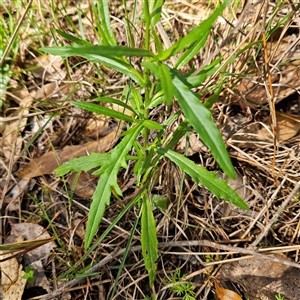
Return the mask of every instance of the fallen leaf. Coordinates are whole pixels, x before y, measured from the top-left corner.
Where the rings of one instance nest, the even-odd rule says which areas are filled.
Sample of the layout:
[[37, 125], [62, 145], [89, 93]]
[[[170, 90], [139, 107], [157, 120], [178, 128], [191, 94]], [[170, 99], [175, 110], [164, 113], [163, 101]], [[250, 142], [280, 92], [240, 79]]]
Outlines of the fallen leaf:
[[[48, 232], [41, 226], [37, 224], [31, 223], [15, 223], [17, 224], [12, 224], [13, 230], [25, 240], [47, 239], [51, 237]], [[57, 246], [53, 241], [52, 242], [46, 243], [42, 245], [37, 248], [25, 253], [24, 260], [28, 265], [33, 262], [41, 260], [45, 264], [46, 264], [51, 251]]]
[[66, 76], [66, 71], [62, 70], [63, 61], [61, 57], [59, 56], [55, 56], [48, 54], [47, 54], [40, 56], [36, 57], [31, 60], [26, 59], [25, 63], [25, 67], [31, 69], [31, 72], [34, 77], [42, 79], [44, 81], [48, 81], [52, 80], [55, 81], [63, 80]]
[[278, 138], [279, 142], [283, 142], [288, 140], [295, 136], [296, 136], [300, 129], [300, 117], [299, 115], [281, 114], [277, 114], [276, 118], [277, 118]]
[[116, 136], [116, 130], [113, 130], [112, 132], [97, 141], [93, 141], [86, 143], [82, 145], [71, 146], [67, 146], [60, 151], [55, 152], [51, 151], [42, 156], [33, 159], [20, 170], [17, 173], [18, 177], [22, 179], [30, 179], [34, 177], [48, 174], [52, 174], [55, 169], [60, 165], [65, 162], [69, 161], [74, 158], [87, 155], [93, 152], [98, 152], [102, 153], [108, 151], [115, 144], [118, 139]]
[[[90, 173], [81, 172], [77, 180], [74, 191], [76, 195], [82, 198], [87, 199], [91, 199], [95, 191], [96, 187], [95, 180], [94, 182], [94, 177], [91, 176]], [[73, 173], [68, 176], [67, 181], [72, 188], [74, 181], [77, 175], [76, 173]]]
[[[11, 258], [11, 259], [1, 262], [0, 261], [1, 276], [0, 299], [6, 299], [21, 300], [26, 283], [26, 279], [22, 278], [25, 273], [22, 269], [22, 265], [19, 264], [16, 258]], [[0, 254], [3, 259], [5, 256], [9, 256], [9, 254], [4, 254], [1, 250]]]
[[[29, 266], [34, 272], [34, 282], [29, 285], [31, 286], [38, 286], [43, 288], [47, 293], [51, 292], [50, 284], [44, 272], [44, 266], [47, 264], [49, 256], [51, 252], [56, 246], [55, 241], [49, 241], [51, 242], [41, 244], [40, 246], [29, 251], [25, 251], [23, 258], [24, 269]], [[41, 226], [37, 224], [31, 223], [17, 223], [12, 225], [12, 232], [10, 236], [10, 240], [22, 240], [35, 242], [37, 239], [42, 240], [40, 239], [46, 240], [51, 238], [48, 232]]]
[[49, 99], [66, 97], [66, 96], [70, 94], [72, 90], [72, 88], [71, 84], [65, 84], [61, 83], [59, 84], [56, 82], [50, 82], [52, 83], [45, 84], [40, 87], [36, 92], [34, 96], [35, 99], [42, 99], [49, 98]]
[[218, 282], [214, 277], [213, 279], [216, 291], [216, 294], [219, 300], [242, 300], [242, 298], [236, 293], [235, 292], [228, 289], [225, 289], [220, 286]]
[[2, 151], [4, 155], [7, 159], [11, 159], [12, 154], [17, 158], [22, 148], [22, 141], [23, 139], [20, 133], [23, 131], [27, 123], [27, 119], [22, 116], [28, 114], [29, 110], [28, 108], [33, 100], [32, 96], [26, 88], [21, 90], [14, 90], [10, 93], [14, 94], [19, 103], [19, 107], [14, 110], [12, 114], [9, 115], [9, 117], [18, 117], [20, 118], [3, 124], [5, 127], [3, 131], [2, 136], [3, 137], [0, 141], [0, 146]]
[[[257, 258], [249, 258], [223, 265], [220, 271], [220, 276], [222, 280], [240, 284], [246, 290], [244, 292], [249, 300], [254, 300], [262, 298], [268, 300], [274, 300], [279, 292], [285, 299], [294, 300], [298, 300], [300, 293], [300, 283], [299, 281], [300, 273], [299, 269], [271, 261]], [[283, 254], [271, 254], [272, 256], [281, 258], [279, 259], [290, 260]]]
[[[300, 87], [299, 81], [300, 53], [300, 49], [297, 44], [288, 51], [286, 51], [291, 45], [297, 37], [296, 35], [289, 35], [278, 41], [268, 42], [267, 47], [271, 61], [270, 60], [271, 70], [271, 74], [274, 96], [276, 103], [297, 92]], [[254, 76], [242, 79], [238, 87], [240, 94], [249, 101], [249, 104], [259, 105], [267, 103], [268, 97], [268, 92], [266, 92], [266, 86], [262, 78], [261, 71], [255, 73], [254, 69]]]
[[[242, 148], [256, 148], [273, 145], [273, 133], [271, 129], [271, 119], [270, 117], [261, 122], [254, 122], [246, 126], [231, 136], [231, 137], [228, 141], [229, 145], [231, 143], [238, 146]], [[300, 116], [281, 113], [276, 113], [277, 125], [277, 138], [280, 144], [286, 141], [297, 135], [300, 130]]]
[[[23, 266], [19, 264], [17, 258], [12, 256], [15, 251], [20, 252], [16, 254], [19, 258], [22, 248], [22, 244], [25, 250], [27, 245], [27, 249], [32, 246], [29, 241], [23, 242], [24, 240], [30, 240], [33, 245], [37, 238], [46, 240], [50, 239], [50, 235], [40, 225], [29, 223], [19, 223], [17, 224], [12, 224], [11, 235], [6, 239], [11, 242], [15, 242], [15, 244], [9, 244], [1, 245], [1, 248], [6, 250], [0, 252], [1, 285], [0, 290], [0, 299], [10, 299], [17, 300], [22, 298], [23, 293], [26, 283], [26, 279], [23, 278], [24, 273]], [[23, 262], [26, 266], [30, 266], [35, 272], [34, 276], [35, 282], [35, 286], [43, 284], [43, 288], [49, 292], [50, 292], [50, 285], [44, 273], [42, 261], [46, 265], [50, 252], [56, 245], [52, 240], [49, 244], [44, 242], [39, 247], [25, 253], [24, 256]], [[36, 263], [40, 268], [35, 268]]]
[[229, 138], [228, 143], [229, 145], [232, 144], [237, 146], [241, 148], [254, 148], [254, 149], [267, 146], [272, 146], [273, 144], [272, 136], [272, 132], [268, 125], [266, 123], [262, 122], [254, 122], [244, 127], [237, 132], [235, 133]]
[[[191, 134], [189, 138], [189, 146], [187, 156], [191, 156], [196, 153], [198, 153], [202, 151], [204, 152], [207, 151], [207, 147], [202, 143], [197, 134], [191, 133]], [[186, 143], [186, 138], [185, 136], [181, 138], [176, 147], [176, 151], [177, 151], [182, 154], [185, 153]]]

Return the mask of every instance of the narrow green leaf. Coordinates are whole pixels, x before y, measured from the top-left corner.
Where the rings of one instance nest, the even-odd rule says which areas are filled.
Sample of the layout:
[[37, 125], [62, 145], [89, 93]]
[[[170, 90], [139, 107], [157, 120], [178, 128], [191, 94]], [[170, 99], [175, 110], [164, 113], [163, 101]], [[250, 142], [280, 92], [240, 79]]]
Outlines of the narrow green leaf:
[[157, 33], [154, 29], [152, 32], [153, 38], [157, 53], [161, 53], [163, 50], [163, 46], [162, 41], [158, 33], [158, 31]]
[[[76, 47], [68, 46], [66, 47], [49, 47], [39, 48], [43, 51], [49, 53], [53, 55], [57, 55], [65, 57], [72, 56], [80, 56], [86, 58], [87, 60], [99, 63], [116, 70], [123, 74], [128, 76], [136, 82], [142, 87], [147, 87], [143, 77], [141, 73], [136, 70], [127, 62], [123, 59], [115, 57], [110, 56], [108, 57], [104, 56], [94, 53], [84, 53], [84, 47]], [[78, 51], [78, 49], [82, 49]]]
[[204, 46], [209, 35], [209, 31], [207, 31], [204, 35], [190, 46], [179, 58], [176, 63], [174, 67], [177, 68], [183, 67], [184, 66], [189, 63], [191, 59], [193, 59], [200, 49]]
[[168, 207], [169, 202], [167, 197], [165, 196], [160, 195], [156, 194], [153, 194], [152, 197], [153, 204], [157, 207], [163, 211], [165, 211]]
[[139, 87], [135, 87], [132, 83], [124, 88], [123, 94], [125, 97], [126, 101], [128, 101], [130, 105], [136, 113], [136, 115], [140, 117], [141, 119], [144, 115], [144, 103]]
[[158, 242], [156, 232], [155, 220], [153, 215], [151, 202], [148, 198], [144, 197], [142, 206], [141, 229], [141, 235], [142, 253], [146, 269], [147, 269], [149, 276], [150, 288], [153, 284], [156, 276], [156, 261], [158, 258]]
[[191, 88], [198, 87], [211, 75], [215, 73], [219, 66], [218, 65], [222, 59], [223, 58], [219, 57], [210, 64], [204, 67], [198, 74], [194, 76], [190, 76], [186, 77], [186, 81], [189, 83], [190, 87]]
[[206, 108], [210, 109], [213, 105], [215, 103], [219, 100], [220, 93], [223, 91], [223, 82], [221, 82], [219, 87], [217, 88], [216, 89], [213, 95], [209, 97], [209, 99], [203, 104]]
[[159, 77], [159, 71], [158, 62], [143, 61], [141, 64], [144, 68], [149, 69], [152, 74], [156, 78], [158, 79]]
[[130, 122], [132, 122], [134, 119], [131, 117], [122, 113], [106, 107], [97, 105], [97, 104], [81, 102], [72, 102], [73, 105], [80, 108], [99, 114], [109, 116], [113, 118], [114, 118]]
[[[154, 27], [158, 22], [159, 21], [161, 16], [162, 6], [164, 4], [164, 0], [157, 0], [152, 2], [154, 5], [151, 12], [150, 11], [151, 17], [151, 28], [155, 28]], [[151, 4], [151, 1], [150, 2]]]
[[143, 123], [146, 128], [154, 130], [162, 130], [164, 127], [160, 124], [152, 120], [145, 120]]
[[56, 28], [56, 32], [63, 37], [68, 40], [78, 45], [89, 46], [94, 46], [91, 43], [82, 39], [80, 39], [72, 35], [57, 29]]
[[159, 65], [159, 77], [164, 95], [166, 104], [171, 106], [174, 95], [174, 89], [172, 80], [170, 72], [170, 70], [165, 64], [161, 63]]
[[154, 95], [151, 99], [151, 101], [147, 107], [147, 109], [151, 109], [156, 107], [164, 102], [165, 98], [164, 100], [163, 92], [161, 89], [159, 92]]
[[122, 101], [120, 100], [108, 97], [99, 97], [92, 100], [96, 101], [110, 103], [116, 104], [124, 108], [124, 109], [128, 109], [129, 110], [135, 114], [136, 112], [131, 108], [133, 107], [131, 107]]
[[55, 171], [58, 176], [62, 176], [70, 172], [78, 172], [82, 171], [86, 172], [92, 169], [103, 165], [106, 160], [107, 160], [109, 155], [105, 153], [92, 153], [88, 156], [84, 156], [70, 160], [70, 161], [63, 164], [57, 168], [56, 167]]
[[238, 194], [227, 185], [227, 181], [216, 178], [216, 173], [209, 172], [205, 168], [201, 166], [197, 166], [194, 162], [184, 156], [183, 155], [169, 149], [164, 155], [179, 166], [183, 171], [192, 177], [195, 182], [200, 182], [215, 195], [224, 199], [243, 209], [247, 210], [249, 209], [246, 203], [242, 200]]
[[175, 94], [179, 104], [185, 116], [188, 121], [195, 129], [200, 136], [203, 142], [210, 150], [222, 169], [226, 174], [232, 178], [235, 178], [236, 175], [226, 148], [225, 144], [219, 131], [216, 125], [212, 120], [211, 115], [212, 114], [199, 100], [190, 90], [186, 83], [184, 82], [184, 78], [180, 77], [174, 71], [173, 76], [173, 82], [175, 89]]
[[105, 211], [106, 206], [110, 204], [110, 199], [112, 187], [119, 195], [123, 195], [117, 183], [117, 175], [120, 168], [122, 167], [127, 168], [126, 157], [131, 149], [133, 144], [136, 140], [137, 136], [143, 127], [143, 124], [138, 124], [131, 128], [130, 134], [125, 135], [121, 142], [111, 151], [108, 158], [101, 168], [100, 173], [101, 176], [99, 180], [94, 194], [92, 198], [92, 202], [90, 210], [88, 216], [87, 231], [86, 232], [85, 249], [87, 249], [91, 243], [97, 231], [102, 218]]
[[52, 47], [48, 47], [40, 48], [40, 50], [51, 53], [51, 54], [56, 55], [67, 56], [74, 55], [86, 57], [84, 56], [88, 55], [98, 55], [108, 57], [121, 57], [128, 56], [133, 57], [131, 56], [138, 57], [154, 57], [155, 55], [150, 51], [142, 49], [123, 46], [107, 46], [99, 45], [95, 46], [73, 46], [57, 47], [59, 46]]
[[165, 60], [172, 56], [176, 55], [178, 53], [182, 50], [186, 48], [198, 40], [202, 40], [205, 36], [211, 29], [212, 26], [217, 19], [222, 13], [223, 11], [230, 2], [230, 0], [225, 0], [211, 15], [198, 26], [191, 31], [190, 33], [185, 36], [181, 38], [173, 45], [158, 55], [159, 60]]
[[112, 28], [110, 24], [110, 17], [109, 6], [109, 1], [105, 0], [100, 0], [96, 3], [98, 3], [100, 18], [101, 28], [106, 40], [109, 45], [116, 45], [117, 43], [111, 28]]

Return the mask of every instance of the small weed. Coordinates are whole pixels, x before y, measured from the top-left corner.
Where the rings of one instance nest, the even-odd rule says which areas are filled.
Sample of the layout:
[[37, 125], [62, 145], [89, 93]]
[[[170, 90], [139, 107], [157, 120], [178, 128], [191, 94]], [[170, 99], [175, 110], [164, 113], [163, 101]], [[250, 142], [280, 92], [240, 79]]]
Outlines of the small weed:
[[195, 286], [192, 285], [190, 281], [188, 282], [181, 282], [185, 280], [185, 275], [181, 276], [180, 271], [181, 270], [176, 270], [170, 277], [171, 280], [166, 282], [166, 284], [173, 284], [171, 288], [170, 287], [171, 292], [176, 294], [177, 296], [181, 296], [183, 300], [195, 300], [195, 294], [194, 290]]
[[[118, 46], [108, 18], [109, 6], [108, 1], [101, 1], [100, 15], [101, 27], [99, 44], [95, 46], [83, 39], [57, 29], [57, 33], [74, 45], [42, 48], [42, 51], [67, 58], [71, 56], [81, 56], [87, 60], [114, 70], [127, 76], [128, 82], [125, 92], [127, 101], [108, 97], [95, 98], [95, 103], [73, 102], [74, 106], [128, 123], [127, 129], [120, 137], [120, 142], [108, 153], [96, 153], [73, 160], [61, 166], [55, 171], [60, 177], [70, 172], [88, 171], [94, 168], [99, 168], [92, 175], [100, 176], [98, 184], [94, 193], [88, 219], [85, 246], [85, 250], [90, 247], [106, 209], [110, 204], [111, 195], [117, 194], [119, 198], [123, 196], [117, 180], [120, 169], [127, 168], [129, 159], [135, 161], [134, 171], [136, 195], [115, 220], [116, 224], [126, 212], [135, 205], [141, 205], [141, 236], [142, 252], [146, 268], [149, 274], [150, 287], [152, 286], [156, 275], [156, 262], [158, 255], [155, 219], [152, 212], [153, 200], [152, 189], [155, 176], [160, 172], [160, 164], [163, 159], [169, 159], [197, 183], [201, 183], [218, 197], [229, 201], [243, 209], [248, 209], [246, 203], [228, 186], [226, 181], [220, 180], [216, 175], [199, 166], [183, 155], [172, 150], [183, 136], [187, 134], [191, 126], [196, 130], [222, 169], [230, 177], [235, 178], [235, 172], [221, 135], [211, 116], [210, 108], [217, 99], [221, 89], [217, 88], [212, 97], [203, 105], [200, 100], [201, 95], [193, 92], [193, 88], [201, 86], [208, 77], [217, 72], [221, 62], [219, 58], [208, 65], [197, 75], [183, 74], [180, 69], [187, 65], [198, 51], [205, 46], [210, 30], [230, 1], [220, 4], [207, 20], [166, 49], [157, 36], [155, 25], [159, 22], [164, 1], [143, 2], [143, 17], [140, 21], [144, 23], [145, 32], [141, 42], [142, 48]], [[161, 124], [150, 118], [152, 109], [163, 104], [169, 108], [174, 102], [175, 98], [180, 109]], [[102, 106], [98, 106], [99, 102], [116, 103], [125, 110], [131, 111], [131, 115]], [[171, 133], [169, 126], [182, 115], [186, 119]], [[132, 61], [138, 57], [140, 68], [133, 67]], [[152, 52], [150, 45], [153, 41], [156, 45], [157, 52]], [[150, 132], [156, 132], [156, 139], [150, 140]], [[102, 241], [107, 233], [99, 238], [92, 248]], [[89, 250], [78, 265], [90, 255]], [[170, 66], [168, 61], [174, 58], [174, 65]], [[215, 86], [222, 87], [223, 79]]]
[[282, 297], [280, 293], [279, 293], [275, 296], [276, 300], [284, 300], [285, 299], [283, 295]]
[[32, 284], [34, 281], [34, 272], [31, 268], [27, 266], [25, 270], [25, 274], [21, 277], [25, 279], [26, 279], [29, 284]]

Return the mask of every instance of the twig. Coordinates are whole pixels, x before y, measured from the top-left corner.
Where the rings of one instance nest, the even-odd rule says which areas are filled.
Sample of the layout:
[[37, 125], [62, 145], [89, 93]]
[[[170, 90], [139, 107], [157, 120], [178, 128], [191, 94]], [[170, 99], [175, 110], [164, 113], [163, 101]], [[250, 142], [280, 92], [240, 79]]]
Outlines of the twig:
[[299, 180], [290, 194], [282, 204], [273, 217], [262, 232], [260, 234], [257, 238], [251, 245], [252, 247], [256, 247], [267, 234], [269, 231], [272, 225], [276, 222], [280, 215], [284, 210], [288, 204], [291, 200], [293, 196], [297, 193], [300, 187], [300, 182]]
[[17, 34], [20, 28], [22, 21], [23, 23], [24, 18], [26, 15], [33, 1], [34, 0], [30, 0], [28, 4], [25, 9], [24, 13], [23, 14], [20, 18], [18, 23], [10, 39], [2, 56], [0, 60], [0, 68], [4, 62], [5, 58], [7, 55], [10, 49]]
[[[41, 298], [41, 300], [49, 300], [54, 298], [58, 296], [67, 291], [67, 289], [79, 284], [87, 278], [77, 278], [68, 282], [62, 287], [51, 293]], [[116, 256], [119, 256], [115, 254], [118, 253], [116, 248], [112, 253], [108, 255], [95, 265], [83, 274], [87, 274], [92, 272], [96, 272], [102, 267], [105, 265], [112, 259]]]
[[[158, 248], [180, 247], [191, 246], [201, 246], [210, 247], [221, 250], [240, 253], [241, 254], [251, 255], [259, 258], [283, 264], [292, 267], [300, 268], [300, 264], [264, 254], [259, 253], [252, 250], [231, 246], [222, 245], [211, 241], [205, 240], [201, 240], [197, 241], [179, 241], [159, 243]], [[127, 249], [118, 250], [120, 251], [115, 250], [94, 266], [82, 274], [87, 274], [92, 272], [96, 272], [107, 263], [114, 258], [123, 255]], [[41, 300], [49, 300], [67, 291], [67, 289], [80, 283], [86, 278], [79, 278], [70, 281], [63, 287], [41, 298]], [[134, 252], [141, 251], [141, 246], [135, 246], [130, 248], [130, 252]], [[205, 266], [210, 264], [203, 263], [204, 267]], [[300, 186], [300, 181], [299, 183], [298, 189]]]

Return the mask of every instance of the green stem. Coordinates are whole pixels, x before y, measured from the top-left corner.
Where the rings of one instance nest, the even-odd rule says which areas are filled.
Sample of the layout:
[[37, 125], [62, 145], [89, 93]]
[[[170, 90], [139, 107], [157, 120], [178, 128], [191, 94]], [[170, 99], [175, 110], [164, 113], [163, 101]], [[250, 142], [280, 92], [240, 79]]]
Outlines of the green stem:
[[[146, 0], [144, 2], [144, 13], [145, 27], [146, 25], [145, 32], [145, 42], [144, 49], [149, 50], [150, 46], [150, 28], [151, 22], [149, 10], [149, 2], [150, 1]], [[145, 97], [144, 102], [145, 106], [144, 111], [144, 119], [147, 120], [149, 116], [148, 109], [147, 109], [150, 103], [150, 97], [149, 88], [150, 84], [149, 77], [149, 70], [146, 70], [144, 76], [145, 81], [147, 84], [147, 86], [145, 90]], [[146, 149], [148, 146], [149, 130], [145, 127], [143, 132], [144, 140], [144, 145]]]

